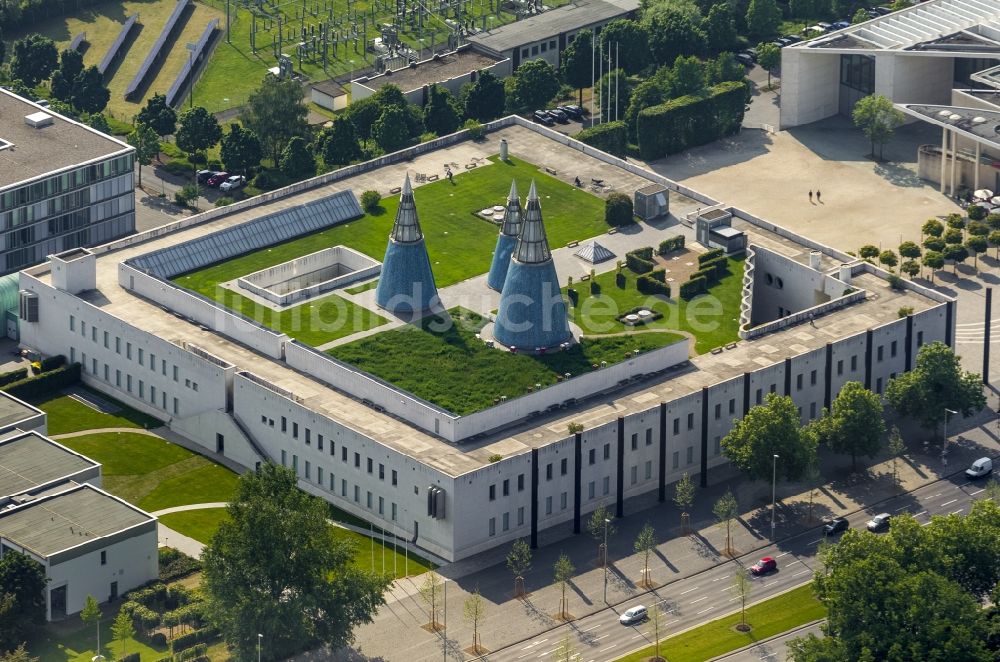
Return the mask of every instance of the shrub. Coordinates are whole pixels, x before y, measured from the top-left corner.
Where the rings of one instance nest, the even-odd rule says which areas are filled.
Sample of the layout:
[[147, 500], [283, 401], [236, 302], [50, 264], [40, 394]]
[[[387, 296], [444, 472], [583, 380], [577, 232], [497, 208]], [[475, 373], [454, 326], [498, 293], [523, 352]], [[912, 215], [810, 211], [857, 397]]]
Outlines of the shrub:
[[648, 257], [645, 257], [645, 249], [637, 249], [626, 254], [626, 264], [629, 269], [635, 273], [640, 274], [646, 273], [652, 270], [655, 265], [651, 258], [651, 249], [649, 249], [650, 253]]
[[[671, 294], [671, 289], [666, 283], [654, 277], [657, 272], [655, 271], [651, 274], [645, 274], [638, 277], [636, 281], [637, 290], [641, 293], [651, 295], [662, 295], [669, 298]], [[658, 270], [661, 274], [663, 270]]]
[[48, 357], [42, 360], [40, 364], [41, 372], [47, 372], [65, 365], [66, 363], [66, 357], [60, 354]]
[[666, 239], [659, 243], [657, 252], [661, 255], [667, 254], [667, 253], [684, 248], [685, 240], [683, 235], [677, 235], [677, 236]]
[[362, 208], [367, 212], [371, 213], [377, 209], [381, 200], [381, 196], [379, 192], [374, 190], [367, 190], [362, 193], [360, 200]]
[[179, 662], [186, 662], [186, 661], [199, 659], [205, 656], [207, 652], [207, 644], [203, 643], [202, 642], [175, 655], [175, 659]]
[[1, 374], [0, 375], [0, 387], [2, 387], [17, 381], [22, 380], [27, 378], [28, 370], [27, 368], [23, 368]]
[[985, 207], [978, 205], [970, 205], [967, 210], [967, 214], [970, 220], [975, 221], [980, 221], [986, 218], [987, 214], [987, 211]]
[[203, 165], [207, 163], [207, 156], [200, 152], [196, 152], [188, 155], [187, 159], [191, 165]]
[[616, 227], [626, 226], [634, 222], [633, 203], [630, 197], [622, 193], [616, 192], [612, 192], [605, 201], [605, 220], [607, 224]]
[[643, 109], [638, 115], [636, 127], [640, 157], [645, 160], [654, 160], [696, 146], [712, 142], [723, 136], [735, 133], [741, 126], [746, 105], [746, 86], [743, 82], [730, 81], [716, 84], [703, 96], [683, 96], [664, 103]]
[[636, 255], [642, 259], [649, 261], [652, 261], [653, 255], [653, 251], [652, 247], [641, 247], [629, 252]]
[[604, 123], [585, 129], [574, 136], [578, 140], [595, 148], [621, 158], [626, 156], [628, 144], [627, 137], [627, 127], [625, 121], [613, 121]]
[[713, 285], [718, 282], [719, 276], [718, 271], [713, 267], [707, 267], [692, 273], [691, 278], [692, 280], [698, 278], [704, 278], [708, 285]]
[[719, 248], [715, 248], [717, 249], [712, 249], [698, 256], [698, 261], [699, 265], [703, 265], [707, 262], [718, 258], [724, 255], [724, 251]]
[[233, 204], [234, 199], [228, 196], [222, 196], [216, 200], [215, 205], [216, 208], [227, 206]]
[[477, 119], [469, 119], [464, 124], [462, 128], [468, 131], [469, 137], [473, 140], [478, 140], [482, 138], [484, 134], [484, 127]]
[[666, 270], [661, 268], [662, 269], [654, 269], [648, 276], [662, 283], [666, 283]]
[[0, 389], [18, 398], [28, 399], [53, 393], [63, 388], [80, 383], [81, 366], [78, 362], [51, 371], [32, 378], [25, 379], [8, 384]]
[[501, 461], [504, 457], [500, 454], [491, 454], [487, 460], [491, 463], [495, 463]]
[[904, 289], [904, 282], [902, 278], [896, 274], [888, 274], [887, 280], [891, 288], [895, 290], [900, 290]]
[[174, 548], [164, 547], [158, 550], [159, 560], [159, 579], [164, 582], [171, 581], [191, 574], [201, 569], [201, 562], [185, 554]]
[[909, 306], [904, 306], [899, 308], [897, 312], [898, 318], [904, 318], [912, 314], [913, 314], [914, 308]]
[[118, 658], [118, 662], [140, 662], [140, 653], [135, 652], [123, 656]]
[[253, 181], [253, 185], [262, 191], [268, 191], [275, 187], [277, 183], [273, 175], [266, 171], [262, 171], [256, 175]]
[[151, 644], [155, 647], [167, 647], [167, 640], [166, 635], [162, 632], [155, 632], [151, 635], [150, 640]]
[[707, 291], [707, 280], [703, 277], [693, 277], [690, 280], [682, 284], [679, 291], [680, 297], [686, 300], [689, 300], [697, 295]]
[[175, 637], [171, 642], [172, 650], [176, 653], [210, 640], [217, 636], [216, 630], [212, 628], [203, 628]]

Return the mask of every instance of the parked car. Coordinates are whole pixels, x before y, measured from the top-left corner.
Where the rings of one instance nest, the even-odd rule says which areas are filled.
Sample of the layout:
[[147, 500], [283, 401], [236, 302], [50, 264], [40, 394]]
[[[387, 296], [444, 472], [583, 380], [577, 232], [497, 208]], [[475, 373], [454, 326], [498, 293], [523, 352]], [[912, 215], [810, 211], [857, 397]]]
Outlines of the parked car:
[[199, 184], [205, 184], [212, 177], [219, 173], [215, 171], [209, 170], [198, 170], [196, 174], [196, 179]]
[[246, 181], [245, 177], [241, 175], [231, 175], [220, 186], [220, 191], [233, 191], [245, 185]]
[[884, 6], [878, 6], [873, 8], [876, 13], [881, 16], [887, 15], [893, 12], [892, 7]]
[[780, 48], [784, 48], [784, 47], [792, 44], [793, 42], [787, 37], [782, 37], [771, 42], [776, 45]]
[[745, 53], [739, 53], [735, 55], [735, 59], [739, 62], [747, 67], [754, 67], [754, 62], [753, 58], [749, 55]]
[[849, 527], [849, 523], [847, 519], [842, 517], [838, 517], [829, 521], [823, 528], [823, 532], [825, 536], [830, 536], [846, 531]]
[[756, 576], [767, 574], [777, 569], [777, 564], [775, 559], [771, 557], [763, 557], [749, 568], [750, 573]]
[[875, 532], [889, 528], [890, 524], [891, 516], [889, 513], [880, 513], [872, 518], [866, 525], [866, 528], [870, 531]]
[[622, 625], [630, 625], [644, 621], [647, 617], [647, 607], [640, 605], [631, 608], [627, 610], [620, 616], [619, 620]]
[[851, 25], [850, 21], [844, 20], [840, 20], [832, 24], [832, 29], [835, 30], [845, 29]]
[[532, 115], [533, 120], [538, 123], [542, 124], [546, 126], [553, 126], [555, 123], [553, 119], [546, 111], [540, 110], [536, 110]]
[[785, 35], [782, 39], [786, 40], [789, 45], [801, 42], [803, 40], [801, 36], [797, 35]]
[[230, 177], [229, 173], [225, 172], [217, 172], [213, 175], [207, 179], [206, 184], [210, 187], [218, 187]]
[[571, 117], [577, 119], [581, 119], [583, 116], [583, 110], [580, 106], [572, 104], [568, 104], [557, 107]]
[[988, 476], [992, 471], [992, 460], [987, 457], [976, 459], [969, 468], [965, 471], [966, 477], [972, 480]]
[[807, 36], [819, 35], [825, 33], [826, 29], [816, 24], [817, 25], [808, 26], [803, 29], [802, 33]]
[[825, 31], [830, 31], [833, 27], [834, 26], [830, 23], [826, 22], [818, 22], [816, 25], [821, 28]]
[[546, 111], [549, 115], [557, 121], [561, 123], [569, 123], [569, 116], [563, 111], [558, 108], [554, 109], [549, 109]]

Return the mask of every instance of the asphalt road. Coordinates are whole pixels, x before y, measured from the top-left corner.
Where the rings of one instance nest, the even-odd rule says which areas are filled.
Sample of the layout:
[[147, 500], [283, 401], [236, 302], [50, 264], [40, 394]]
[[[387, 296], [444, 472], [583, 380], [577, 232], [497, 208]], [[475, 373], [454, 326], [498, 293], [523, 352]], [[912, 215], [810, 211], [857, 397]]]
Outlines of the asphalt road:
[[[582, 619], [554, 628], [534, 638], [488, 654], [488, 660], [556, 660], [554, 655], [568, 634], [580, 662], [599, 662], [610, 661], [651, 644], [649, 623], [623, 627], [618, 621], [619, 615], [632, 606], [660, 604], [668, 613], [666, 624], [667, 634], [671, 635], [738, 610], [738, 598], [731, 587], [733, 574], [739, 565], [748, 566], [762, 556], [774, 556], [778, 562], [778, 570], [766, 577], [753, 578], [750, 601], [757, 602], [810, 581], [817, 562], [816, 552], [823, 539], [820, 527], [805, 532], [759, 551], [716, 566], [698, 574], [672, 583], [652, 593], [646, 593]], [[926, 525], [932, 515], [967, 513], [971, 502], [984, 492], [983, 481], [971, 483], [960, 474], [893, 498], [868, 511], [856, 513], [848, 518], [852, 528], [862, 528], [876, 512], [888, 512], [897, 515], [909, 513]]]

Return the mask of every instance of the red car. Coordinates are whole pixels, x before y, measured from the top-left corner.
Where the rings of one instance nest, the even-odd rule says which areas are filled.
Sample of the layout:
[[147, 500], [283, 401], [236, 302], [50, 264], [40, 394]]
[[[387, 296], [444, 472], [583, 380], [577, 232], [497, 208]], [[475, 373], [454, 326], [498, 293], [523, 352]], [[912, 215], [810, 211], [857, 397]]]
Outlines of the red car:
[[210, 187], [217, 187], [223, 183], [229, 177], [229, 173], [225, 172], [218, 172], [208, 179], [206, 183]]
[[771, 557], [764, 557], [750, 567], [750, 573], [754, 575], [764, 575], [777, 569], [777, 564], [775, 559]]

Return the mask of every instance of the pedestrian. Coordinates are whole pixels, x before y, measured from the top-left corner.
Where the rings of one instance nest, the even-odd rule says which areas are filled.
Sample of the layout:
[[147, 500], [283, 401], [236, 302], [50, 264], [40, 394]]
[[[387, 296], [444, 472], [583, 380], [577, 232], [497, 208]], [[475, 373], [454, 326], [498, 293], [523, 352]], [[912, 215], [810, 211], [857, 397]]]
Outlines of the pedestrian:
[[817, 189], [816, 192], [816, 200], [821, 203], [821, 194], [820, 190]]
[[813, 191], [811, 190], [810, 189], [808, 194], [809, 196], [809, 200], [811, 204], [813, 201]]

